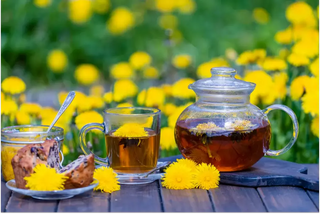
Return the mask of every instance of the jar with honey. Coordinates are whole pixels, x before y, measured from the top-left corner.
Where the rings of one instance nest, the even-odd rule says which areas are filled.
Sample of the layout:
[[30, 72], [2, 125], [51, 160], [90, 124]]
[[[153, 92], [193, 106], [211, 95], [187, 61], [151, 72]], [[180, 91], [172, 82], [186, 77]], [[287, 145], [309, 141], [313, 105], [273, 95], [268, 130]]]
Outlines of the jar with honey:
[[[250, 103], [250, 95], [255, 88], [255, 83], [247, 82], [235, 78], [236, 73], [235, 69], [223, 67], [216, 67], [211, 69], [212, 77], [199, 80], [188, 86], [197, 94], [196, 102], [185, 109], [178, 118], [175, 128], [175, 139], [178, 147], [183, 156], [199, 163], [212, 163], [218, 170], [223, 172], [244, 170], [250, 167], [258, 161], [262, 156], [277, 156], [282, 154], [289, 150], [295, 142], [298, 136], [298, 124], [296, 116], [294, 112], [286, 106], [277, 104], [268, 107], [262, 110]], [[291, 118], [293, 122], [293, 136], [289, 143], [281, 150], [270, 150], [269, 147], [271, 136], [271, 129], [267, 114], [273, 109], [280, 109], [286, 112]]]

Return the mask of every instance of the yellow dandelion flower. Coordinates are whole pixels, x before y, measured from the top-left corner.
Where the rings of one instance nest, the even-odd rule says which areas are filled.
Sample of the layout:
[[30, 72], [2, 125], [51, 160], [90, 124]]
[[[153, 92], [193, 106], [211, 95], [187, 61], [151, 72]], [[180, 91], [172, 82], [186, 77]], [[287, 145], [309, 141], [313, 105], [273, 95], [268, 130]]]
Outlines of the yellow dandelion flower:
[[50, 5], [51, 4], [51, 0], [35, 0], [33, 1], [36, 6], [40, 8], [44, 8]]
[[142, 125], [137, 123], [126, 123], [120, 127], [112, 134], [113, 136], [126, 137], [131, 138], [144, 137], [148, 136], [148, 133]]
[[130, 97], [134, 97], [138, 92], [138, 88], [136, 84], [131, 80], [127, 79], [123, 79], [116, 81], [114, 85], [113, 100], [116, 102], [120, 102], [125, 99]]
[[196, 170], [197, 164], [196, 162], [190, 159], [177, 159], [177, 163], [180, 164], [185, 165], [189, 168], [194, 172]]
[[103, 192], [110, 193], [120, 190], [120, 187], [117, 175], [113, 170], [112, 168], [108, 167], [101, 167], [97, 169], [95, 169], [94, 173], [93, 178], [96, 179], [93, 183], [96, 183], [98, 180], [99, 184], [93, 189], [96, 190], [100, 190]]
[[175, 163], [170, 164], [170, 166], [165, 169], [165, 172], [164, 177], [161, 178], [163, 186], [169, 189], [191, 189], [195, 187], [194, 182], [194, 174], [191, 169], [187, 166], [186, 165], [175, 162]]
[[170, 115], [169, 115], [168, 119], [168, 123], [169, 127], [175, 127], [177, 121], [179, 117], [183, 111], [186, 107], [187, 106], [180, 106], [176, 108], [174, 112]]
[[68, 177], [63, 174], [57, 173], [55, 169], [53, 168], [49, 168], [44, 164], [38, 164], [34, 169], [34, 171], [29, 177], [25, 177], [24, 180], [26, 180], [26, 187], [30, 189], [30, 190], [43, 191], [48, 191], [63, 190], [64, 188], [64, 184]]
[[99, 96], [94, 96], [94, 95], [92, 96], [88, 96], [88, 101], [91, 105], [91, 109], [92, 108], [100, 109], [103, 108], [105, 103], [104, 104], [104, 100], [103, 98]]
[[176, 28], [178, 24], [178, 20], [176, 16], [171, 14], [165, 14], [161, 15], [158, 19], [158, 23], [161, 28], [166, 29], [174, 29]]
[[312, 74], [317, 77], [319, 76], [319, 58], [316, 58], [309, 66], [309, 68]]
[[155, 0], [155, 5], [157, 10], [164, 13], [172, 12], [175, 8], [176, 6], [176, 2], [171, 0]]
[[63, 72], [67, 65], [68, 61], [66, 54], [61, 50], [57, 49], [56, 50], [52, 50], [49, 54], [47, 58], [47, 64], [48, 66], [53, 72], [58, 73], [59, 73]]
[[287, 28], [287, 29], [280, 31], [278, 31], [275, 35], [275, 37], [274, 37], [277, 42], [281, 44], [289, 44], [293, 41], [292, 40], [293, 37], [291, 28]]
[[310, 5], [303, 1], [297, 1], [288, 6], [288, 7], [286, 10], [286, 16], [287, 20], [294, 24], [306, 24], [310, 26], [314, 26], [316, 21], [314, 15], [313, 16], [313, 11]]
[[304, 66], [309, 64], [310, 62], [309, 58], [308, 58], [305, 56], [294, 53], [293, 53], [288, 56], [288, 62], [293, 65], [297, 67], [300, 66]]
[[253, 63], [255, 61], [255, 57], [252, 51], [246, 51], [242, 53], [238, 56], [238, 57], [236, 61], [237, 64], [241, 65], [245, 65]]
[[88, 64], [83, 64], [81, 65], [80, 65], [76, 68], [74, 76], [75, 78], [80, 84], [85, 85], [90, 85], [97, 81], [99, 78], [99, 71], [94, 65]]
[[160, 87], [164, 90], [165, 95], [169, 97], [170, 96], [172, 95], [172, 86], [169, 84], [164, 84]]
[[118, 35], [122, 34], [131, 28], [132, 28], [135, 23], [135, 18], [133, 14], [129, 9], [123, 7], [119, 7], [112, 11], [111, 16], [106, 25], [112, 35]]
[[41, 111], [42, 107], [39, 104], [35, 103], [23, 103], [22, 105], [21, 103], [20, 110], [21, 111], [22, 111], [32, 115], [39, 115]]
[[1, 90], [1, 101], [5, 100], [5, 95]]
[[121, 103], [116, 106], [117, 108], [124, 107], [132, 107], [134, 106], [130, 103]]
[[157, 79], [159, 76], [159, 71], [154, 67], [150, 66], [146, 68], [145, 68], [143, 72], [143, 77], [147, 79]]
[[312, 58], [318, 55], [319, 53], [319, 43], [318, 39], [317, 41], [310, 39], [312, 40], [307, 39], [303, 39], [294, 44], [294, 45], [292, 48], [292, 52], [297, 54], [306, 56], [307, 57]]
[[264, 70], [271, 71], [276, 71], [285, 70], [287, 68], [287, 64], [286, 63], [283, 59], [272, 57], [267, 57], [264, 61], [262, 65], [262, 67]]
[[1, 84], [2, 91], [9, 94], [19, 94], [25, 91], [26, 87], [26, 86], [23, 80], [22, 81], [19, 77], [13, 76], [11, 76], [4, 79]]
[[146, 66], [150, 65], [150, 64], [152, 60], [151, 56], [145, 52], [141, 51], [139, 51], [132, 54], [129, 59], [130, 65], [135, 69], [141, 69]]
[[[151, 87], [146, 90], [143, 90], [138, 96], [138, 104], [140, 105], [144, 105], [148, 107], [158, 107], [163, 105], [165, 101], [165, 94], [162, 88], [156, 87]], [[139, 96], [140, 94], [140, 98]]]
[[194, 82], [196, 80], [194, 80], [190, 78], [182, 78], [173, 84], [172, 89], [172, 96], [177, 98], [184, 99], [194, 98], [195, 96], [195, 94], [193, 90], [189, 89], [188, 90], [188, 86]]
[[279, 54], [278, 54], [281, 59], [287, 59], [288, 55], [289, 57], [290, 52], [287, 48], [283, 48], [279, 50]]
[[106, 103], [111, 103], [112, 101], [112, 92], [108, 92], [104, 94], [103, 97]]
[[104, 14], [110, 9], [111, 5], [111, 4], [110, 0], [94, 0], [93, 3], [92, 7], [93, 11], [100, 14]]
[[237, 79], [242, 80], [242, 77], [240, 75], [236, 74], [235, 77]]
[[12, 100], [5, 100], [1, 101], [1, 115], [11, 115], [15, 113], [18, 109], [18, 105]]
[[217, 188], [219, 185], [220, 178], [220, 174], [218, 170], [212, 165], [211, 164], [201, 163], [196, 167], [195, 176], [195, 186], [200, 188], [208, 190], [213, 188]]
[[227, 59], [234, 61], [237, 57], [238, 54], [237, 53], [233, 48], [227, 48], [225, 51], [225, 55]]
[[177, 106], [172, 103], [166, 103], [165, 105], [161, 107], [161, 111], [167, 116], [168, 116], [175, 112], [175, 111], [177, 107]]
[[177, 148], [177, 147], [174, 136], [174, 128], [170, 127], [163, 127], [165, 128], [161, 128], [160, 143], [161, 149], [166, 150], [171, 150]]
[[[94, 111], [88, 111], [86, 112], [80, 113], [75, 119], [75, 123], [77, 127], [79, 130], [84, 126], [89, 123], [101, 123], [103, 122], [103, 118], [98, 112]], [[100, 132], [97, 130], [92, 130], [98, 132]]]
[[314, 116], [315, 115], [319, 115], [319, 90], [314, 90], [314, 91], [307, 93], [301, 98], [302, 102], [302, 109], [303, 109], [305, 113], [309, 113]]
[[200, 78], [207, 78], [211, 77], [211, 68], [216, 67], [229, 67], [229, 66], [228, 62], [224, 59], [220, 57], [219, 58], [215, 58], [208, 62], [202, 63], [202, 64], [198, 66], [197, 71], [197, 76]]
[[253, 11], [253, 16], [254, 20], [260, 24], [265, 24], [269, 22], [269, 15], [267, 11], [263, 8], [255, 8]]
[[319, 137], [319, 116], [318, 116], [314, 118], [313, 119], [311, 123], [311, 130], [314, 135], [318, 137]]
[[21, 111], [17, 111], [15, 116], [16, 118], [17, 124], [20, 125], [24, 125], [31, 124], [31, 120], [29, 114], [25, 112]]
[[111, 67], [110, 75], [115, 79], [125, 79], [133, 77], [135, 75], [134, 71], [131, 67], [129, 63], [125, 62], [121, 62], [117, 64], [116, 64]]
[[180, 55], [178, 55], [173, 58], [172, 63], [176, 68], [182, 69], [186, 68], [190, 65], [192, 60], [190, 55], [184, 54]]
[[70, 151], [68, 147], [68, 145], [67, 147], [64, 143], [62, 146], [62, 149], [63, 155], [67, 155], [71, 152]]
[[90, 90], [90, 95], [98, 96], [102, 96], [104, 93], [104, 87], [101, 85], [95, 85], [91, 87]]
[[177, 0], [176, 3], [176, 7], [179, 11], [180, 12], [184, 14], [190, 14], [194, 12], [196, 7], [195, 1], [193, 0]]
[[292, 82], [290, 87], [290, 91], [291, 99], [294, 100], [299, 100], [305, 91], [306, 87], [306, 86], [310, 80], [310, 78], [309, 76], [303, 75], [304, 76], [299, 76], [295, 78]]
[[90, 0], [71, 0], [73, 1], [68, 1], [69, 3], [69, 17], [71, 21], [77, 24], [81, 24], [86, 22], [91, 18], [92, 14], [92, 1]]
[[288, 76], [286, 72], [282, 72], [275, 74], [273, 78], [274, 80], [274, 90], [276, 97], [282, 99], [286, 96], [287, 92], [287, 89], [286, 84], [288, 80]]

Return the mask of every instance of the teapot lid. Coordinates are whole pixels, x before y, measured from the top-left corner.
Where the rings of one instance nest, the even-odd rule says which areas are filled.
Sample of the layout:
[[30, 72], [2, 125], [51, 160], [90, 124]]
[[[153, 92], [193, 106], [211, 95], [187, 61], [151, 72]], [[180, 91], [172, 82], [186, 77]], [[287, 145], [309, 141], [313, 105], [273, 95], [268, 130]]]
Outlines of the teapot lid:
[[212, 69], [211, 67], [211, 72], [212, 76], [209, 78], [201, 79], [189, 85], [189, 89], [191, 89], [195, 91], [195, 93], [225, 94], [244, 94], [249, 95], [254, 89], [256, 84], [254, 83], [248, 82], [241, 80], [235, 78], [236, 73], [237, 73], [235, 69], [228, 67], [213, 67]]

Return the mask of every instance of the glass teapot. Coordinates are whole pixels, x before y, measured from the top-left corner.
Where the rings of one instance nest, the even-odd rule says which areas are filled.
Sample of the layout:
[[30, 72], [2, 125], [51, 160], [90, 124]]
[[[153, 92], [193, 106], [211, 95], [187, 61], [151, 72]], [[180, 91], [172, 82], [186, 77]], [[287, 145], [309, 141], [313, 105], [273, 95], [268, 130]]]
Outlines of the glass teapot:
[[[250, 95], [255, 87], [255, 83], [246, 82], [235, 78], [236, 73], [235, 69], [223, 67], [216, 67], [211, 69], [212, 78], [198, 80], [188, 87], [196, 92], [197, 97], [196, 102], [185, 109], [178, 118], [175, 128], [175, 139], [178, 147], [183, 156], [199, 163], [203, 162], [213, 164], [220, 171], [237, 171], [246, 169], [250, 167], [265, 155], [270, 156], [277, 156], [286, 152], [292, 147], [298, 136], [298, 124], [296, 116], [292, 110], [283, 105], [272, 105], [263, 110], [254, 105], [250, 104]], [[289, 143], [281, 150], [270, 150], [269, 147], [271, 136], [271, 129], [267, 114], [273, 109], [280, 109], [286, 112], [291, 118], [293, 122], [293, 136]]]

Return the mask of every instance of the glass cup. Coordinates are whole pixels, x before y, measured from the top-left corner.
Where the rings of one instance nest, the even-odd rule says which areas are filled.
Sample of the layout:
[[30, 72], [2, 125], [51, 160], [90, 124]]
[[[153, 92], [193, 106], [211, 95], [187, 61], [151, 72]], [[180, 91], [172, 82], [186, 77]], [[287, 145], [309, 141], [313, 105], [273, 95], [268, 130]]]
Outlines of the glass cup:
[[111, 167], [114, 171], [120, 175], [127, 176], [131, 178], [126, 181], [120, 181], [120, 183], [133, 184], [153, 182], [147, 178], [143, 179], [140, 177], [156, 168], [159, 153], [160, 135], [160, 127], [161, 113], [160, 109], [140, 107], [124, 107], [122, 108], [115, 108], [107, 109], [104, 113], [104, 123], [91, 123], [84, 126], [80, 132], [80, 144], [83, 152], [87, 155], [92, 153], [88, 147], [85, 138], [87, 132], [94, 129], [100, 130], [105, 134], [106, 152], [107, 156], [106, 158], [102, 158], [94, 154], [95, 162], [99, 164]]
[[61, 147], [64, 137], [64, 132], [62, 128], [58, 127], [53, 127], [49, 133], [45, 133], [50, 126], [40, 125], [22, 125], [20, 126], [14, 126], [6, 127], [1, 130], [1, 165], [3, 178], [7, 181], [14, 179], [14, 175], [13, 170], [11, 163], [12, 158], [16, 155], [18, 150], [25, 146], [29, 144], [42, 143], [47, 139], [51, 139], [55, 138], [59, 142], [60, 150], [60, 156], [61, 164], [63, 161], [63, 155], [61, 151]]

